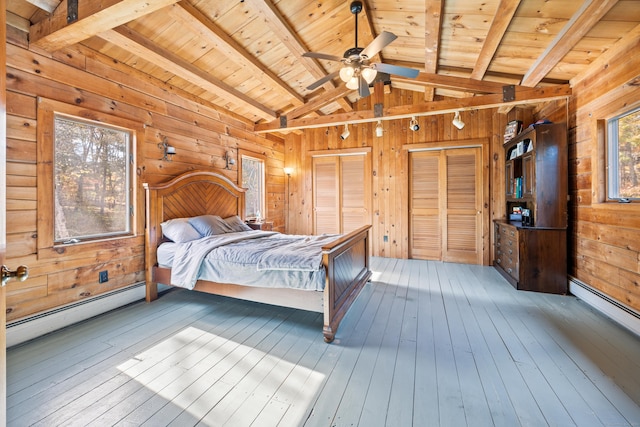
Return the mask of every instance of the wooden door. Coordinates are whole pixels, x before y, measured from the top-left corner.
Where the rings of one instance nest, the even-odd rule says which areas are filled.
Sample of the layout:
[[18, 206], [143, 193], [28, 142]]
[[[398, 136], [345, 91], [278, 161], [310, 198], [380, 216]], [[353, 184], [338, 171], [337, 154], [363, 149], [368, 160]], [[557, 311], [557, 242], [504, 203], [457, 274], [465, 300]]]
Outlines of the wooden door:
[[473, 148], [436, 150], [410, 153], [409, 213], [410, 217], [410, 257], [413, 258], [477, 264], [482, 264], [483, 255], [482, 234], [482, 211], [483, 195], [481, 147]]
[[313, 159], [313, 190], [314, 234], [331, 233], [340, 233], [339, 208], [340, 202], [339, 185], [340, 181], [339, 174], [339, 165], [333, 157], [318, 157]]
[[370, 198], [368, 197], [370, 185], [370, 180], [365, 179], [366, 176], [371, 176], [366, 173], [366, 155], [359, 155], [357, 156], [340, 156], [340, 195], [341, 215], [340, 220], [342, 233], [347, 233], [371, 222], [369, 218], [369, 212]]
[[[6, 75], [6, 4], [5, 0], [0, 0], [0, 74], [3, 78], [0, 78], [0, 217], [0, 266], [5, 264], [6, 240], [6, 79], [4, 78]], [[0, 425], [6, 425], [6, 329], [6, 292], [4, 286], [0, 286]]]
[[331, 233], [347, 233], [371, 222], [370, 213], [371, 196], [370, 198], [371, 188], [369, 166], [367, 154], [313, 157], [314, 234]]
[[440, 151], [427, 151], [410, 154], [410, 188], [409, 195], [410, 235], [410, 257], [420, 259], [441, 260], [442, 256], [441, 223], [441, 201], [439, 187], [440, 179]]
[[481, 148], [449, 149], [443, 152], [446, 170], [444, 223], [442, 227], [444, 231], [443, 240], [443, 261], [476, 264], [482, 264], [482, 179]]

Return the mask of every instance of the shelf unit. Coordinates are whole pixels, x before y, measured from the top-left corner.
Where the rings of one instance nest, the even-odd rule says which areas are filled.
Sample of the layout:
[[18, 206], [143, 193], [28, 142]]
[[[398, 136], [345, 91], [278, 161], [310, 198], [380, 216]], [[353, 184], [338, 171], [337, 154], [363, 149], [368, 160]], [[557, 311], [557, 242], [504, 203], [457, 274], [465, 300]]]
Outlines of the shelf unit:
[[[567, 293], [567, 233], [568, 215], [567, 206], [568, 184], [568, 160], [565, 124], [540, 124], [519, 134], [504, 145], [506, 159], [505, 163], [506, 207], [505, 218], [495, 221], [495, 253], [494, 266], [516, 289], [563, 294]], [[513, 211], [529, 212], [528, 218]]]

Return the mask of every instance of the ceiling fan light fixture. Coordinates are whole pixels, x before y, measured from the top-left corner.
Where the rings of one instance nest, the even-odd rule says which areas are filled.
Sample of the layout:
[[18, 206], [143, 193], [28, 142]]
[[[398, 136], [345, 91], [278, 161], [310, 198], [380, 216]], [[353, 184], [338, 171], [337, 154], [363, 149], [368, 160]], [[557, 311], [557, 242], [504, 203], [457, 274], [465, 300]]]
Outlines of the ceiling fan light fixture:
[[352, 78], [354, 76], [355, 72], [354, 68], [350, 66], [344, 66], [340, 71], [339, 75], [341, 79], [345, 82], [349, 82]]
[[362, 69], [361, 73], [366, 82], [369, 84], [373, 82], [377, 74], [377, 70], [374, 68], [368, 67], [363, 69]]
[[347, 88], [353, 90], [357, 90], [359, 87], [359, 82], [358, 77], [354, 75], [354, 76], [350, 78], [346, 85]]

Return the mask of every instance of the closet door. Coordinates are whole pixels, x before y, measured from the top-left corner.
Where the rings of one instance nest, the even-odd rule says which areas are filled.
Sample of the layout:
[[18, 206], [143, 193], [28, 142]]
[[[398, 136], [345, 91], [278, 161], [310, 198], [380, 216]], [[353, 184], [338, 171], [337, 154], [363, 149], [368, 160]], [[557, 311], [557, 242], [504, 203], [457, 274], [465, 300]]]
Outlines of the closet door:
[[366, 155], [360, 155], [356, 156], [339, 156], [340, 165], [341, 211], [341, 233], [347, 233], [371, 222], [369, 218], [369, 210], [370, 198], [366, 196], [369, 192], [366, 177]]
[[481, 148], [473, 148], [436, 150], [410, 153], [410, 179], [409, 200], [410, 232], [410, 257], [413, 258], [477, 264], [482, 264], [482, 197]]
[[340, 216], [338, 215], [340, 208], [340, 187], [339, 164], [334, 157], [318, 157], [313, 159], [313, 164], [314, 226], [314, 234], [333, 233], [340, 233]]
[[482, 197], [481, 148], [467, 148], [465, 149], [453, 149], [444, 151], [446, 169], [445, 198], [445, 211], [443, 227], [444, 232], [443, 241], [443, 261], [476, 264], [482, 264]]
[[323, 156], [313, 158], [314, 234], [331, 233], [347, 233], [371, 222], [370, 214], [371, 194], [370, 172], [370, 162], [367, 154], [351, 154], [347, 155]]
[[441, 180], [440, 175], [440, 151], [427, 151], [423, 152], [410, 153], [410, 191], [409, 204], [410, 226], [410, 258], [437, 260], [442, 260], [441, 219], [441, 210], [442, 210], [439, 184]]

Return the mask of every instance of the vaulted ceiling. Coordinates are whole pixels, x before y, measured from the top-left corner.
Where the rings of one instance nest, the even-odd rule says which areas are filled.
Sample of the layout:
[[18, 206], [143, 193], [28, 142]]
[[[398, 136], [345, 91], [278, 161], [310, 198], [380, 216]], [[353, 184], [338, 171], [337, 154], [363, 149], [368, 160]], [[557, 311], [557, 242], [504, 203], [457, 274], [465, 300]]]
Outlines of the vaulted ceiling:
[[[370, 121], [373, 117], [349, 115], [359, 91], [347, 89], [338, 77], [311, 91], [306, 87], [341, 67], [341, 63], [302, 56], [309, 51], [339, 56], [355, 45], [355, 15], [350, 12], [350, 1], [327, 0], [107, 0], [8, 0], [7, 20], [12, 29], [29, 33], [29, 47], [54, 54], [77, 49], [112, 59], [256, 124], [257, 131], [272, 131], [281, 128], [309, 127], [344, 122], [346, 118]], [[385, 31], [398, 36], [372, 60], [420, 70], [415, 79], [392, 75], [386, 88], [379, 84], [372, 91], [403, 89], [418, 92], [425, 102], [424, 113], [534, 102], [570, 94], [570, 83], [606, 53], [640, 32], [640, 0], [424, 0], [420, 1], [362, 0], [364, 11], [358, 15], [358, 45], [363, 48]], [[418, 111], [397, 108], [383, 113], [387, 117], [414, 114]], [[503, 95], [504, 85], [513, 85], [514, 95]]]

